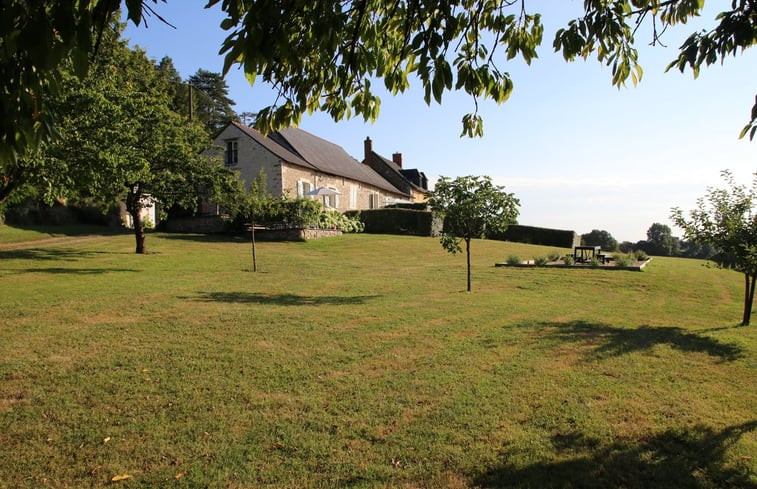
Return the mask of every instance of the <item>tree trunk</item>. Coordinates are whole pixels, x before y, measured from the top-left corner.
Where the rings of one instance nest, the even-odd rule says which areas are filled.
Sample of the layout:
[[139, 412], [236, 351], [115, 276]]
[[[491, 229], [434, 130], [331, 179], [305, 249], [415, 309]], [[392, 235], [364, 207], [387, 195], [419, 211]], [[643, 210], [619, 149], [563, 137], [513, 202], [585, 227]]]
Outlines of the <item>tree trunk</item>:
[[744, 274], [745, 280], [745, 298], [743, 316], [741, 326], [748, 326], [750, 323], [752, 309], [754, 297], [755, 289], [755, 283], [757, 279], [757, 275], [750, 275], [746, 273]]
[[142, 216], [142, 205], [143, 197], [140, 184], [136, 184], [128, 185], [129, 189], [126, 200], [126, 210], [132, 216], [136, 245], [135, 253], [139, 254], [147, 254], [146, 243], [144, 222]]
[[470, 239], [465, 239], [466, 247], [467, 272], [467, 291], [471, 293], [471, 272], [470, 249]]
[[145, 242], [146, 241], [145, 232], [144, 222], [142, 217], [141, 208], [134, 214], [132, 214], [133, 219], [135, 236], [136, 246], [135, 252], [138, 254], [146, 254], [147, 252]]
[[251, 218], [251, 236], [252, 250], [252, 254], [253, 272], [257, 272], [256, 261], [256, 252], [255, 229], [255, 220], [254, 215]]

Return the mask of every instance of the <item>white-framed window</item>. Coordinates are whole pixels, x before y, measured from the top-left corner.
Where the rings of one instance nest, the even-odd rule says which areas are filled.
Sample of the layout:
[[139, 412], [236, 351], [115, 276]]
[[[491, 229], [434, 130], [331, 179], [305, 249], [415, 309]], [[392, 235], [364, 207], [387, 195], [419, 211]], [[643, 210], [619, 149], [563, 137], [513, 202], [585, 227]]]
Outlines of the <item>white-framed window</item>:
[[379, 194], [377, 193], [371, 193], [369, 196], [369, 208], [372, 209], [376, 209], [380, 207], [379, 200]]
[[306, 194], [312, 190], [312, 186], [310, 182], [303, 180], [298, 180], [297, 183], [297, 197], [302, 198], [306, 196]]
[[224, 161], [227, 166], [232, 166], [238, 164], [238, 143], [236, 139], [232, 140], [226, 140], [226, 148]]
[[349, 209], [353, 209], [357, 208], [357, 203], [358, 189], [355, 185], [350, 186], [349, 205]]

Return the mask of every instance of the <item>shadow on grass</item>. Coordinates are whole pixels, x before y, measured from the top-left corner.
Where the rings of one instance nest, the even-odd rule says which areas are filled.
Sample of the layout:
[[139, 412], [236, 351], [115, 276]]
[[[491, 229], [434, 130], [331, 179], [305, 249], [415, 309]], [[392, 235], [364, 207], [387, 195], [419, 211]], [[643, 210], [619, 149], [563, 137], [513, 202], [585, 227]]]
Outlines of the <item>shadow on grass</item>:
[[187, 297], [191, 299], [208, 302], [246, 303], [257, 304], [291, 306], [314, 305], [335, 305], [364, 304], [369, 300], [377, 296], [308, 296], [292, 294], [269, 294], [238, 292], [203, 292], [195, 297]]
[[678, 327], [664, 327], [643, 325], [636, 328], [625, 328], [602, 324], [598, 324], [580, 321], [565, 323], [544, 323], [543, 326], [555, 329], [553, 335], [564, 341], [581, 341], [595, 346], [590, 355], [598, 358], [607, 358], [637, 351], [649, 350], [656, 345], [667, 345], [675, 349], [686, 352], [700, 352], [719, 358], [723, 361], [731, 361], [744, 357], [744, 352], [740, 347], [735, 345], [721, 342], [716, 339], [694, 333]]
[[163, 232], [160, 235], [160, 239], [177, 240], [199, 242], [209, 242], [232, 243], [249, 242], [251, 237], [232, 234], [194, 234], [172, 233]]
[[88, 250], [75, 250], [63, 248], [31, 248], [24, 249], [0, 251], [0, 260], [7, 259], [33, 260], [36, 261], [72, 261], [97, 255], [104, 254], [112, 254], [108, 252]]
[[115, 227], [113, 226], [89, 224], [71, 224], [49, 225], [35, 225], [11, 224], [8, 226], [18, 229], [33, 231], [45, 234], [49, 234], [49, 237], [66, 236], [72, 237], [89, 235], [98, 236], [104, 236], [133, 234], [133, 231], [119, 226]]
[[551, 439], [555, 450], [569, 460], [539, 462], [519, 468], [507, 460], [518, 456], [514, 451], [506, 451], [501, 455], [503, 465], [473, 478], [476, 487], [491, 488], [530, 487], [537, 488], [606, 488], [613, 487], [636, 488], [694, 488], [733, 487], [757, 489], [752, 462], [745, 457], [726, 464], [725, 453], [745, 434], [757, 429], [757, 420], [717, 430], [702, 426], [678, 430], [670, 430], [638, 441], [618, 441], [609, 444], [580, 434], [556, 435]]
[[136, 273], [140, 270], [121, 268], [71, 268], [51, 267], [49, 268], [38, 268], [12, 269], [0, 271], [0, 275], [7, 274], [43, 273], [50, 274], [73, 275], [94, 275], [110, 273], [116, 273], [127, 272]]

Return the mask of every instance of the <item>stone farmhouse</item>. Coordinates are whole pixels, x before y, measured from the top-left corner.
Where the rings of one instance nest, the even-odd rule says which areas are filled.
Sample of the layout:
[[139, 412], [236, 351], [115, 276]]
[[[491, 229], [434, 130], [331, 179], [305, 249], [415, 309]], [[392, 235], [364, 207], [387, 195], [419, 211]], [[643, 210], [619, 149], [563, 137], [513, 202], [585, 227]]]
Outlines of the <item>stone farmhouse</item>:
[[428, 181], [426, 175], [422, 172], [416, 169], [403, 169], [402, 153], [394, 153], [391, 161], [373, 151], [371, 138], [367, 138], [364, 142], [364, 158], [363, 163], [368, 165], [391, 184], [405, 193], [411, 195], [414, 202], [424, 202], [428, 197]]
[[[421, 202], [427, 199], [427, 180], [422, 171], [402, 169], [401, 154], [395, 154], [393, 160], [388, 160], [373, 152], [371, 139], [365, 141], [365, 159], [360, 163], [339, 146], [298, 128], [287, 128], [265, 136], [258, 131], [238, 122], [231, 122], [214, 139], [216, 145], [224, 148], [223, 161], [227, 168], [238, 171], [247, 188], [262, 170], [267, 178], [267, 191], [275, 197], [305, 197], [309, 192], [322, 187], [334, 190], [339, 194], [319, 197], [327, 207], [341, 211], [380, 208], [391, 204]], [[217, 214], [219, 210], [206, 205], [202, 213]]]

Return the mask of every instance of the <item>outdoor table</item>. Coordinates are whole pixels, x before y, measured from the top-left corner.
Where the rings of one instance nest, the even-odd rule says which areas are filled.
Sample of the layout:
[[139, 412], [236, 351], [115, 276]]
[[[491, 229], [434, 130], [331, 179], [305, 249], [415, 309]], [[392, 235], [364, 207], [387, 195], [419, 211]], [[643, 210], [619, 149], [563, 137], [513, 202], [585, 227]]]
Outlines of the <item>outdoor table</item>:
[[575, 246], [573, 255], [575, 262], [585, 263], [596, 257], [597, 255], [601, 253], [601, 246]]

